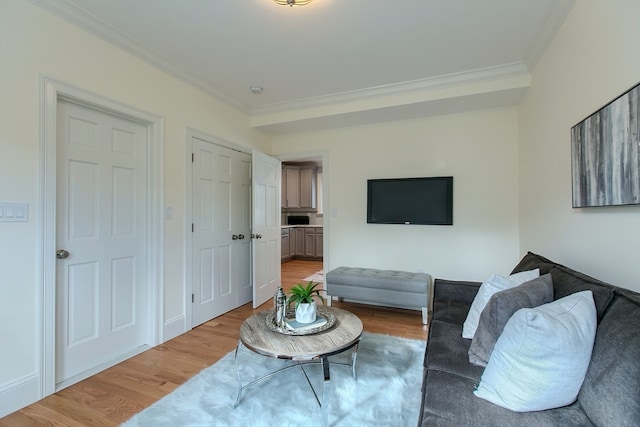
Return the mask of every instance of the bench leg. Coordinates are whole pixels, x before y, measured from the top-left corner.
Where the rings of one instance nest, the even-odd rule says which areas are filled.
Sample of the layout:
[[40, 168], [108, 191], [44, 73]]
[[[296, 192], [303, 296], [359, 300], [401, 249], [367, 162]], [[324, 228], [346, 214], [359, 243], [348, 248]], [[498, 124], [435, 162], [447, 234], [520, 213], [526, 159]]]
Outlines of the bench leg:
[[421, 311], [422, 313], [422, 322], [425, 326], [427, 324], [428, 318], [428, 311], [427, 307], [422, 307]]

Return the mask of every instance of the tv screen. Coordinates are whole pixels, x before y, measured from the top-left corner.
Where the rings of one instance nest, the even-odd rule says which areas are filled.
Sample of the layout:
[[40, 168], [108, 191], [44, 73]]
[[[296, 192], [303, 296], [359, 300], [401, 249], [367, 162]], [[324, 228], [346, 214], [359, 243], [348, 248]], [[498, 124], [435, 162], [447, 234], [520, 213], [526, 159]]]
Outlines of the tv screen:
[[393, 224], [453, 225], [453, 177], [424, 177], [422, 178], [381, 179], [368, 179], [367, 204], [367, 223]]

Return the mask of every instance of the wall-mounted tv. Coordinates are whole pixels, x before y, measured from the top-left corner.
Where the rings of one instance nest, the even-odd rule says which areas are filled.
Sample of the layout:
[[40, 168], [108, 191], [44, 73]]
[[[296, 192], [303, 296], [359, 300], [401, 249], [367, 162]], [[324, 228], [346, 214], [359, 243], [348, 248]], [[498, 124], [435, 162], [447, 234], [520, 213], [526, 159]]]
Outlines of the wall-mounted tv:
[[389, 179], [371, 179], [367, 181], [367, 223], [390, 224], [453, 225], [453, 176], [442, 177], [403, 178]]

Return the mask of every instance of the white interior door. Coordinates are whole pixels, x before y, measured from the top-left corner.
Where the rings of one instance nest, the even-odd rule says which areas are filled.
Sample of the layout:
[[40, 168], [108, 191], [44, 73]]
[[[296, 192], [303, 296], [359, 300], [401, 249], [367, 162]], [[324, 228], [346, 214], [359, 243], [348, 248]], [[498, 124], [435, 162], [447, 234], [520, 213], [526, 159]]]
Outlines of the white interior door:
[[253, 150], [253, 226], [252, 230], [253, 244], [253, 308], [258, 307], [274, 296], [277, 288], [281, 283], [281, 273], [280, 269], [281, 255], [281, 188], [280, 184], [281, 176], [281, 162], [263, 153]]
[[193, 162], [192, 173], [193, 251], [192, 289], [193, 295], [192, 326], [198, 325], [250, 301], [252, 297], [250, 276], [251, 218], [251, 156], [198, 138], [192, 137]]
[[56, 291], [56, 384], [60, 383], [86, 372], [110, 360], [134, 351], [145, 343], [147, 297], [148, 293], [146, 236], [148, 223], [147, 200], [147, 129], [144, 125], [71, 103], [59, 101], [57, 117], [57, 211], [56, 240], [58, 251]]

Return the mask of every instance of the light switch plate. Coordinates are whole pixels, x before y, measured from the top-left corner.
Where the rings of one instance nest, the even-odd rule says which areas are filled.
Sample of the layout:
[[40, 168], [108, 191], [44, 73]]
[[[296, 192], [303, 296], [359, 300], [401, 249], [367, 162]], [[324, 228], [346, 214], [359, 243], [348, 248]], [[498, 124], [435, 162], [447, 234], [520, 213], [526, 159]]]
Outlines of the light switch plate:
[[0, 222], [28, 222], [28, 203], [24, 202], [0, 202]]

